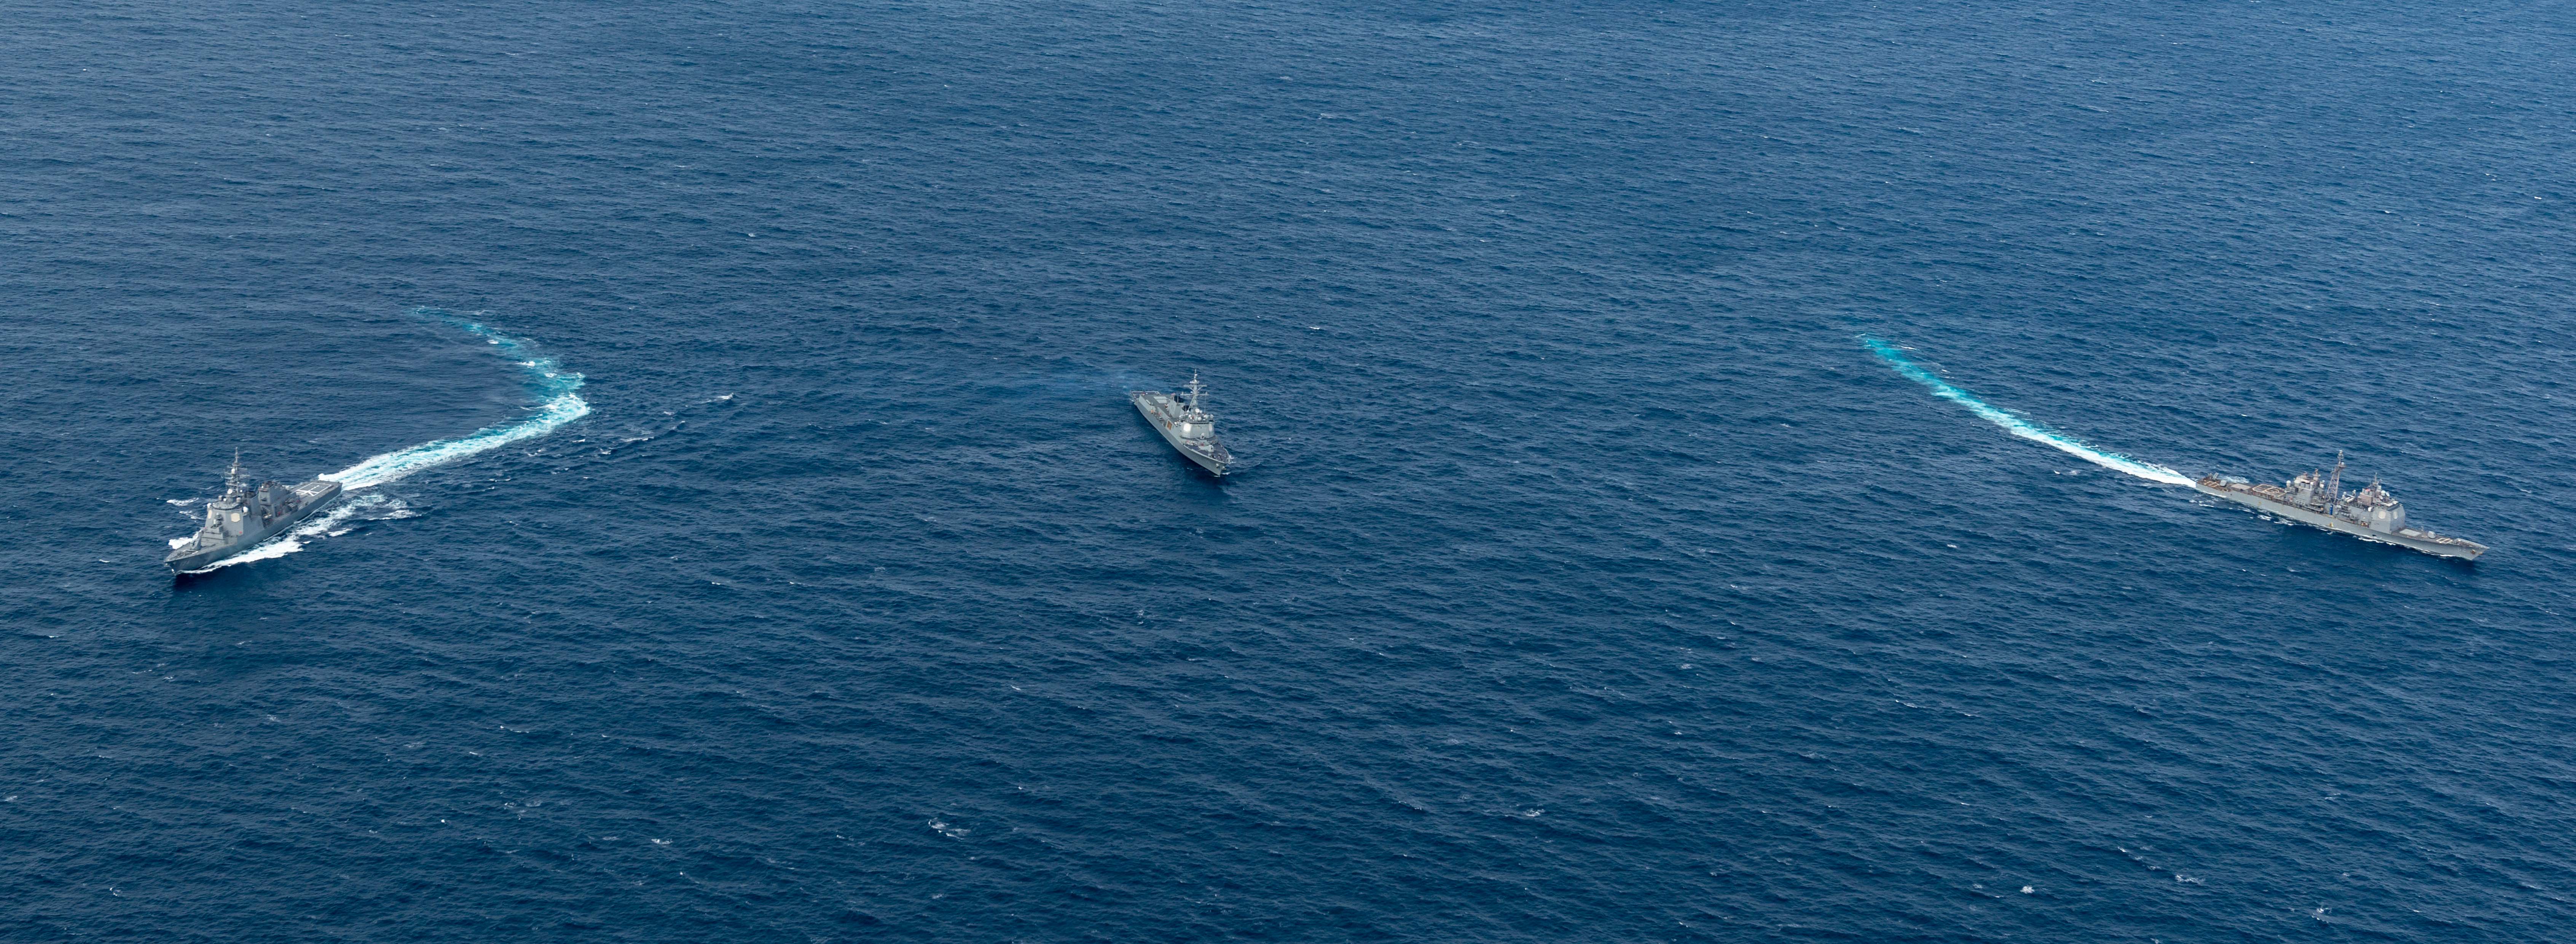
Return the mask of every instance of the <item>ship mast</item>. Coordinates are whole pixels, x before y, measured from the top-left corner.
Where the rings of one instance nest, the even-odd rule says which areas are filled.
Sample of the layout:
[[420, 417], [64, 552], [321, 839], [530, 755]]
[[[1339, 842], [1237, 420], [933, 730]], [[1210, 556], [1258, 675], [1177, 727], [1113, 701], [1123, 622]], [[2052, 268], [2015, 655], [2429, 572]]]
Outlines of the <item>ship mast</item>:
[[2345, 467], [2344, 453], [2339, 449], [2337, 462], [2327, 487], [2327, 513], [2330, 518], [2336, 514], [2341, 500], [2340, 489], [2340, 476]]
[[240, 452], [237, 447], [235, 456], [226, 478], [228, 488], [237, 490], [243, 485], [240, 462]]
[[1199, 411], [1202, 392], [1202, 386], [1198, 374], [1194, 370], [1192, 378], [1187, 387], [1189, 394], [1188, 405], [1192, 411]]

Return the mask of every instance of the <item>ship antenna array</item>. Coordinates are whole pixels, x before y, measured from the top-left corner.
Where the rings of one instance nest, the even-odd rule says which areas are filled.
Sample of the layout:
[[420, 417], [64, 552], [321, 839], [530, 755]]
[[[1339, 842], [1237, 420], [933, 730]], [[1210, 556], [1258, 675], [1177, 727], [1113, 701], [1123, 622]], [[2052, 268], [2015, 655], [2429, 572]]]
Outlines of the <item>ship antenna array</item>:
[[1187, 387], [1190, 395], [1189, 400], [1189, 406], [1194, 410], [1198, 410], [1201, 405], [1202, 385], [1198, 373], [1194, 371], [1192, 378]]

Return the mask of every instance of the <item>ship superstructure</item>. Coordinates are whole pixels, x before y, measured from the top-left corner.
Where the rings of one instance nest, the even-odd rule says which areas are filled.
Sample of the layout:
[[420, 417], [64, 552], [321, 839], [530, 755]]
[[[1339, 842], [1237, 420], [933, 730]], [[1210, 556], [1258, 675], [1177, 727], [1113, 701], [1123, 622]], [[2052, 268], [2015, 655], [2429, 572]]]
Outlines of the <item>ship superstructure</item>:
[[243, 474], [238, 453], [227, 475], [225, 494], [207, 503], [205, 523], [195, 535], [175, 545], [164, 562], [175, 573], [201, 570], [251, 548], [315, 513], [338, 497], [343, 487], [337, 482], [319, 479], [291, 486], [268, 480], [255, 485]]
[[2489, 548], [2464, 539], [2442, 535], [2410, 524], [2404, 506], [2375, 479], [2369, 486], [2353, 494], [2340, 491], [2345, 464], [2340, 453], [2331, 472], [2312, 469], [2279, 486], [2252, 483], [2242, 479], [2210, 475], [2193, 483], [2196, 490], [2287, 520], [2447, 557], [2473, 561]]
[[1131, 401], [1146, 420], [1171, 445], [1185, 457], [1216, 475], [1224, 476], [1234, 460], [1214, 431], [1215, 417], [1202, 408], [1203, 385], [1194, 372], [1183, 398], [1158, 391], [1136, 391], [1130, 393]]

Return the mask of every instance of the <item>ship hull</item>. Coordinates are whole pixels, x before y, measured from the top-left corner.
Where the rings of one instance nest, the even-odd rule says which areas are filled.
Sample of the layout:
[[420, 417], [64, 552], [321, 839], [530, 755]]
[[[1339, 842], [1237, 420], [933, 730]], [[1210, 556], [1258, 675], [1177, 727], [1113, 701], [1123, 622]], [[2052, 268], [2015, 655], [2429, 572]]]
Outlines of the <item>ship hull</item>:
[[2445, 543], [2413, 538], [2401, 534], [2382, 532], [2338, 518], [2290, 504], [2270, 501], [2260, 497], [2194, 483], [2197, 491], [2260, 511], [2280, 519], [2349, 535], [2370, 541], [2398, 546], [2441, 557], [2473, 561], [2487, 550], [2484, 546], [2464, 541]]
[[335, 503], [342, 493], [340, 483], [317, 479], [313, 482], [297, 486], [299, 492], [310, 490], [319, 497], [309, 497], [294, 511], [262, 530], [248, 533], [234, 542], [181, 556], [176, 553], [165, 559], [165, 564], [176, 574], [200, 571], [252, 549], [308, 519], [314, 514]]
[[1215, 455], [1178, 436], [1172, 428], [1172, 424], [1155, 415], [1142, 396], [1131, 396], [1131, 402], [1137, 409], [1141, 417], [1170, 445], [1184, 457], [1216, 476], [1227, 475], [1229, 457]]

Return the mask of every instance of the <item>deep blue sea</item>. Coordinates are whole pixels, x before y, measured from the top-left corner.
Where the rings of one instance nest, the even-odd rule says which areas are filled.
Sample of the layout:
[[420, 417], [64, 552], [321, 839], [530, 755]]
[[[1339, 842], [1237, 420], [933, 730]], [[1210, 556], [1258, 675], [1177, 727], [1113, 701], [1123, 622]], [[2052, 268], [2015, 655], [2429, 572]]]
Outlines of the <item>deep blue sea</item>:
[[[14, 3], [0, 6], [0, 859], [0, 941], [732, 942], [2564, 941], [2576, 936], [2576, 381], [2576, 8], [2564, 3], [1241, 3]], [[2432, 526], [2494, 547], [2473, 565], [2282, 524], [2012, 433], [1931, 384], [2132, 467], [2279, 480], [2345, 456]], [[262, 476], [349, 482], [347, 503], [254, 559], [175, 581], [159, 559], [192, 528], [235, 451]], [[1219, 481], [1188, 466], [1134, 415], [1126, 391], [1175, 388], [1198, 372], [1243, 471]]]

